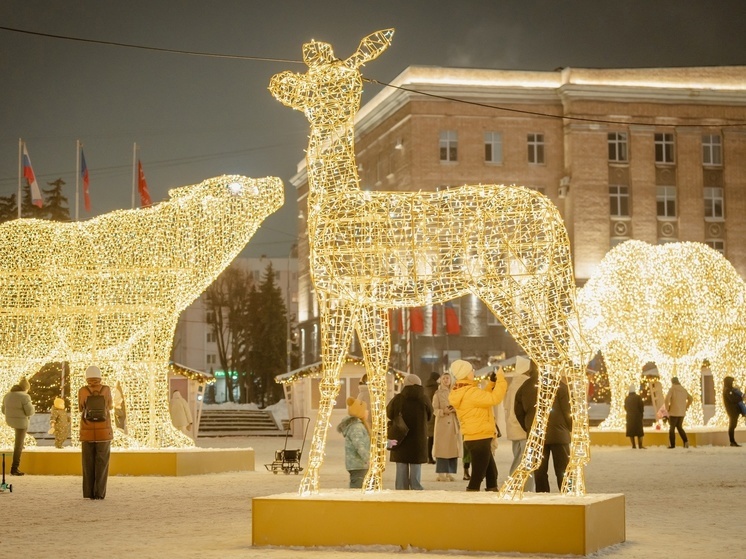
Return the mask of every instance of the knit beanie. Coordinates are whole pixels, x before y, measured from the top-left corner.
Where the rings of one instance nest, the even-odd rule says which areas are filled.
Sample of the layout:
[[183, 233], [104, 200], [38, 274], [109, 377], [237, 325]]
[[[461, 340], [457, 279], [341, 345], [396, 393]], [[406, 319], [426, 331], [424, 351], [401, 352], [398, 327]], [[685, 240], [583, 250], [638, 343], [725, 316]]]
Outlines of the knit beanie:
[[100, 369], [98, 367], [91, 365], [93, 366], [89, 366], [86, 370], [85, 377], [86, 379], [95, 378], [99, 378], [99, 380], [102, 376]]
[[54, 400], [54, 408], [62, 410], [65, 408], [65, 403], [63, 399], [57, 396]]
[[422, 383], [420, 377], [414, 374], [408, 374], [405, 378], [404, 377], [403, 386], [418, 385], [422, 386]]
[[462, 360], [457, 360], [452, 363], [450, 368], [451, 374], [453, 374], [456, 380], [461, 380], [466, 379], [471, 372], [473, 372], [473, 367], [469, 362]]
[[367, 411], [365, 402], [348, 396], [347, 401], [347, 411], [350, 416], [360, 418], [358, 419], [365, 420], [366, 418], [366, 413]]
[[26, 377], [22, 377], [19, 382], [18, 385], [21, 389], [22, 391], [27, 392], [28, 392], [30, 388], [30, 384]]

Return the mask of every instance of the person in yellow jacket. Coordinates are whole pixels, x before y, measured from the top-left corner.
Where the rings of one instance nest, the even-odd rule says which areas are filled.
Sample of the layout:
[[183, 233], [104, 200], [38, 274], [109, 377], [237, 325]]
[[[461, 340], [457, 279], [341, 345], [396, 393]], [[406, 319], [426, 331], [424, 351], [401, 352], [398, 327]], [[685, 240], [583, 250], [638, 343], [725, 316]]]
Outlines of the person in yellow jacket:
[[457, 360], [450, 366], [450, 372], [456, 379], [456, 383], [449, 396], [449, 401], [456, 411], [464, 441], [464, 446], [470, 451], [472, 472], [466, 491], [479, 491], [482, 481], [486, 479], [486, 491], [497, 491], [497, 479], [498, 473], [491, 446], [497, 435], [493, 406], [502, 402], [508, 388], [501, 368], [490, 377], [490, 381], [484, 389], [480, 388], [475, 380], [473, 367], [468, 361]]

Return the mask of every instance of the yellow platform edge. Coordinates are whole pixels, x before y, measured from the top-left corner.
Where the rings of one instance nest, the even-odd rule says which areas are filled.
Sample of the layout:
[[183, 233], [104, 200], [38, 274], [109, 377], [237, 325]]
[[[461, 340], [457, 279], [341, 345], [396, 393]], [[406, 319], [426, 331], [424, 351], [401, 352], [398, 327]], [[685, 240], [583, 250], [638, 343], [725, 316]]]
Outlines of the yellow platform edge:
[[[726, 430], [717, 430], [697, 431], [693, 429], [686, 429], [687, 436], [690, 447], [705, 446], [729, 446], [729, 438]], [[591, 429], [590, 436], [591, 445], [600, 446], [616, 446], [631, 447], [631, 441], [622, 431]], [[644, 430], [643, 446], [669, 446], [669, 440], [668, 427], [660, 430]], [[746, 443], [746, 431], [736, 431], [736, 440]], [[676, 446], [680, 448], [684, 445], [676, 432]]]
[[[329, 493], [309, 497], [287, 494], [254, 498], [252, 510], [252, 542], [254, 546], [305, 547], [323, 547], [392, 545], [432, 550], [535, 553], [570, 555], [587, 555], [609, 546], [624, 542], [626, 537], [625, 498], [621, 494], [568, 497], [527, 494], [522, 501], [502, 501], [493, 495], [438, 491], [419, 492], [391, 491], [368, 495], [356, 490], [335, 490]], [[452, 518], [455, 524], [448, 529], [437, 518]]]
[[[109, 475], [148, 476], [181, 476], [240, 471], [255, 471], [255, 454], [252, 448], [230, 449], [215, 449], [192, 448], [186, 449], [132, 450], [111, 450]], [[27, 475], [82, 475], [80, 450], [71, 448], [58, 449], [47, 447], [25, 448], [21, 460], [21, 468]]]

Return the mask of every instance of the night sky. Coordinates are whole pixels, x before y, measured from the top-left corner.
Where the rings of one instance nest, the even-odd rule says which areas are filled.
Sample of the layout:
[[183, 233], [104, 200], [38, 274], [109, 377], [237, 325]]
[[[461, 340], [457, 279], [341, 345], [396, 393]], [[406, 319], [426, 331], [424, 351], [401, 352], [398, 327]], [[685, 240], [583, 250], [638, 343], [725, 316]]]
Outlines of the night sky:
[[[552, 71], [559, 67], [640, 67], [746, 65], [746, 33], [743, 29], [742, 0], [688, 0], [468, 1], [405, 0], [370, 2], [353, 1], [239, 0], [1, 0], [0, 26], [54, 35], [164, 49], [286, 60], [266, 61], [195, 56], [29, 35], [0, 29], [0, 195], [9, 195], [17, 189], [19, 137], [24, 139], [40, 186], [62, 177], [70, 204], [74, 203], [76, 139], [82, 140], [91, 181], [92, 213], [80, 209], [81, 220], [131, 205], [133, 141], [141, 147], [139, 155], [154, 203], [167, 198], [167, 190], [226, 173], [281, 177], [286, 183], [286, 206], [268, 219], [251, 242], [246, 254], [285, 257], [295, 237], [298, 208], [289, 180], [303, 156], [309, 128], [304, 116], [281, 105], [266, 91], [271, 75], [283, 70], [306, 71], [300, 61], [302, 44], [313, 38], [330, 42], [341, 59], [352, 53], [364, 35], [391, 26], [397, 30], [391, 48], [363, 69], [364, 75], [388, 83], [409, 65], [451, 66]], [[369, 85], [364, 95], [364, 103], [380, 89]]]

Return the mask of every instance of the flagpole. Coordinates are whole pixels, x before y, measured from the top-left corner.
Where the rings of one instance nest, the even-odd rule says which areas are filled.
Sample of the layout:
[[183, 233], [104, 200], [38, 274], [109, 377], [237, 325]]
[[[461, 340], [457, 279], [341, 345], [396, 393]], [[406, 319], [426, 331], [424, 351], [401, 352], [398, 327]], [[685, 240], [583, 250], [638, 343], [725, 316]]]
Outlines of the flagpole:
[[19, 145], [18, 168], [18, 191], [17, 198], [18, 218], [21, 219], [21, 186], [22, 164], [22, 154], [23, 142], [21, 138], [19, 138]]
[[135, 198], [137, 175], [137, 166], [136, 162], [137, 158], [137, 146], [136, 141], [133, 145], [133, 160], [132, 187], [131, 204], [131, 208], [134, 209], [135, 207]]
[[79, 221], [79, 191], [80, 171], [81, 173], [80, 164], [80, 157], [81, 143], [79, 139], [76, 142], [76, 177], [75, 200], [75, 221]]

